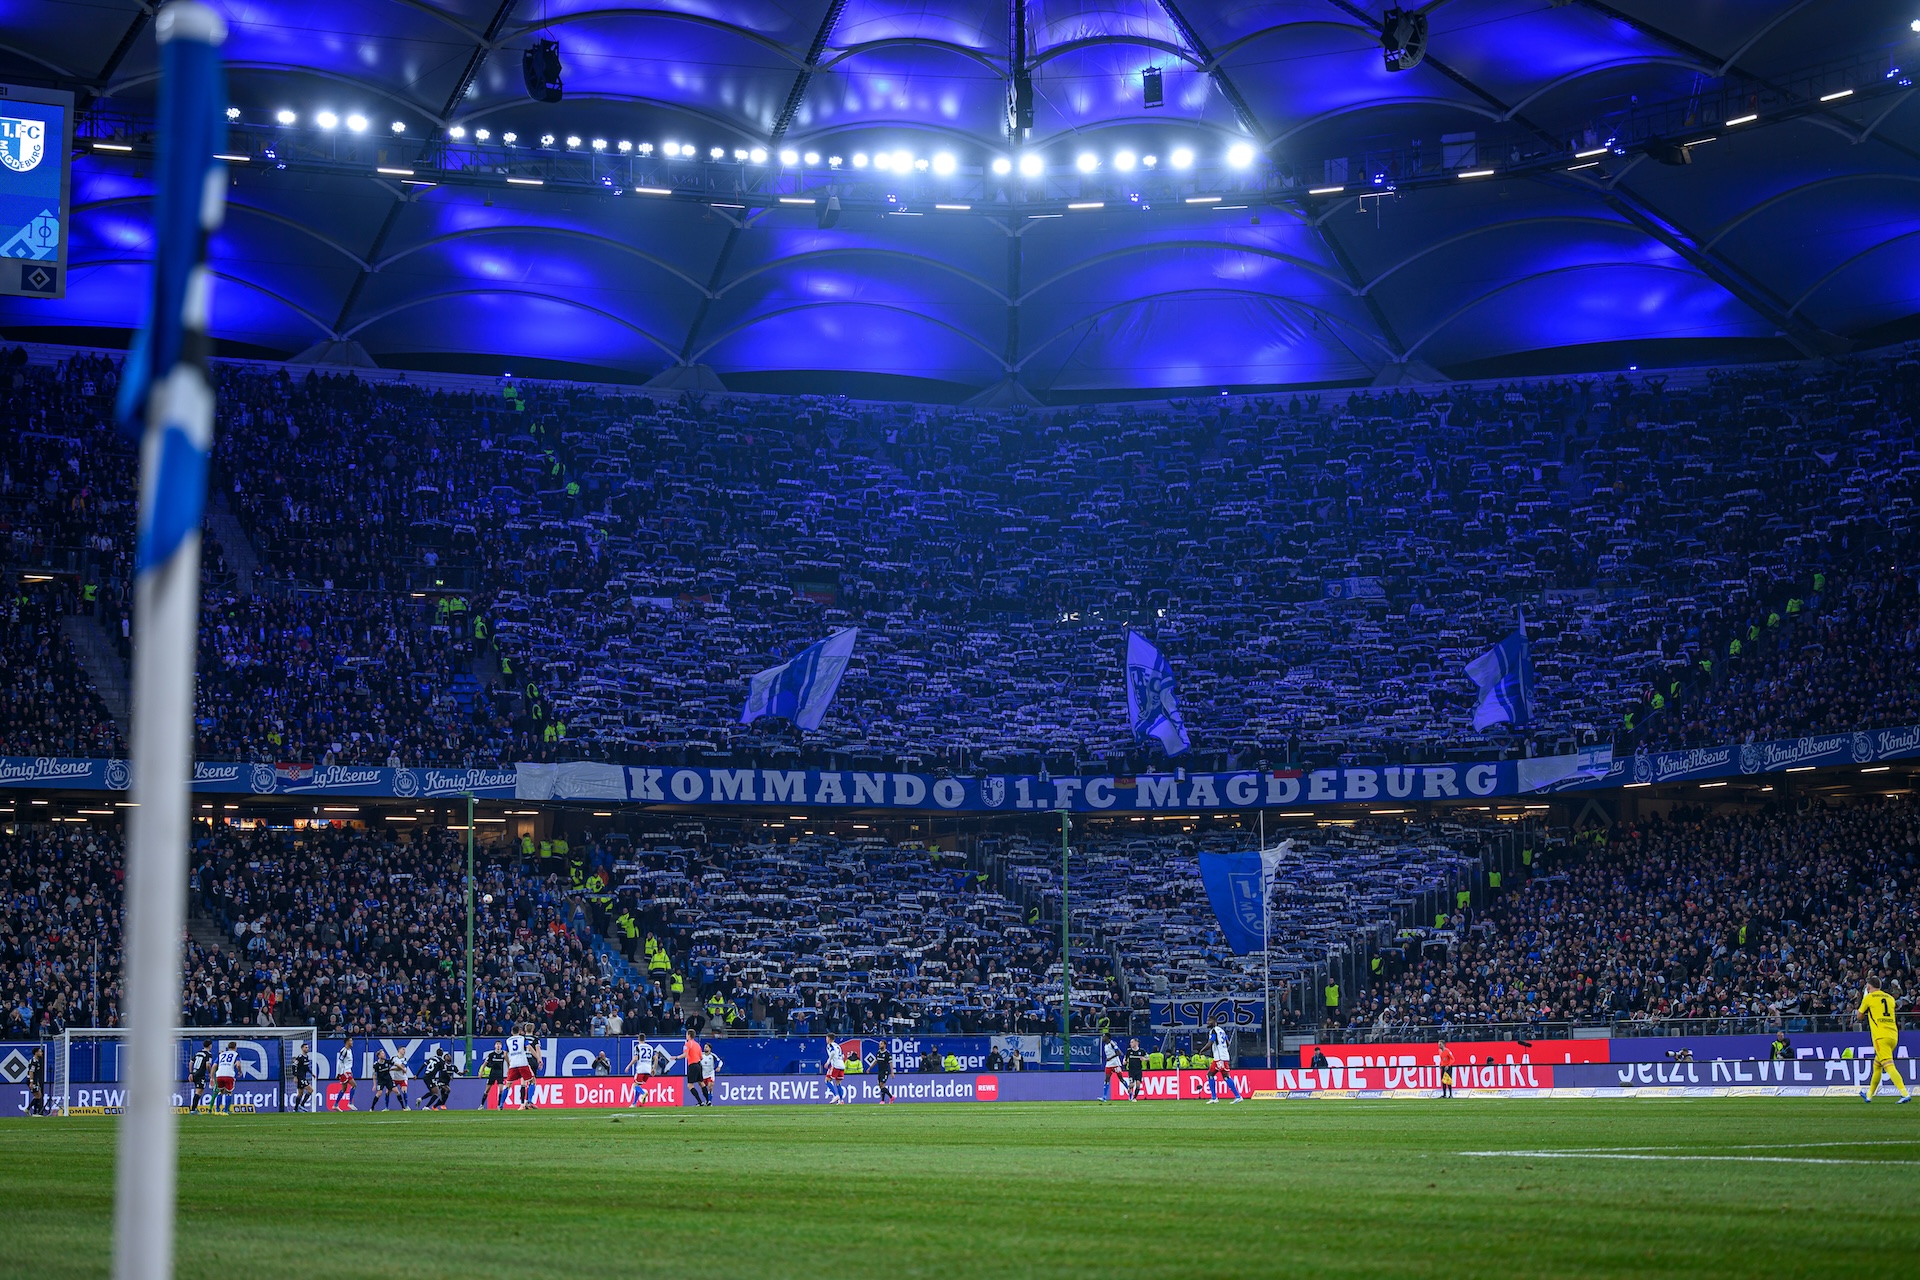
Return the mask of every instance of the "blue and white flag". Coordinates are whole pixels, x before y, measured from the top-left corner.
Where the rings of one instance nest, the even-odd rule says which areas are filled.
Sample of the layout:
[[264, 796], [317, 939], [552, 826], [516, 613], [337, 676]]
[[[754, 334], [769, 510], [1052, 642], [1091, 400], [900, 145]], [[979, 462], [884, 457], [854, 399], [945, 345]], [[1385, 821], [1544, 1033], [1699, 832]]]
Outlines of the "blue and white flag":
[[806, 731], [817, 728], [833, 700], [850, 660], [859, 629], [849, 628], [811, 646], [787, 662], [752, 675], [740, 722], [746, 725], [763, 716], [785, 717]]
[[1262, 852], [1200, 853], [1199, 864], [1204, 886], [1226, 940], [1235, 953], [1243, 955], [1262, 949], [1266, 941], [1266, 913], [1272, 880], [1277, 866], [1293, 848], [1292, 840]]
[[1170, 757], [1186, 750], [1191, 745], [1175, 697], [1174, 675], [1166, 658], [1149, 641], [1130, 630], [1127, 634], [1126, 685], [1129, 718], [1136, 740], [1157, 739]]
[[1479, 732], [1502, 722], [1518, 729], [1531, 723], [1534, 680], [1523, 624], [1514, 633], [1469, 663], [1465, 668], [1467, 676], [1477, 685], [1478, 693], [1473, 715], [1473, 728]]

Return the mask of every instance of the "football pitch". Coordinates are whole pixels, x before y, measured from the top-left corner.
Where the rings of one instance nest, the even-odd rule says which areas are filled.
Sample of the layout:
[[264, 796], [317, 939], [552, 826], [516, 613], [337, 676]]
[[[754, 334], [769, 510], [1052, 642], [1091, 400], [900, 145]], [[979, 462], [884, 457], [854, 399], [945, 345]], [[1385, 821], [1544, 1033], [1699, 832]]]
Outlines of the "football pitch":
[[[1920, 1108], [1834, 1099], [1456, 1101], [939, 1105], [703, 1109], [581, 1114], [445, 1114], [183, 1117], [177, 1259], [183, 1276], [696, 1276], [700, 1277], [1311, 1276], [1912, 1274], [1920, 1251]], [[0, 1121], [0, 1271], [13, 1276], [101, 1275], [110, 1267], [113, 1120]]]

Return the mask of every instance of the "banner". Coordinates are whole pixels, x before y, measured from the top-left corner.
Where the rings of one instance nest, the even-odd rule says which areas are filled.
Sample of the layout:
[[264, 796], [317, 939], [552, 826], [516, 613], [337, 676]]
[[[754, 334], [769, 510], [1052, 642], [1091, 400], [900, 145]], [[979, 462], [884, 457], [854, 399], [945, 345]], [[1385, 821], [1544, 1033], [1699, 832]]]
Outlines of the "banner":
[[1155, 1030], [1204, 1027], [1212, 1025], [1216, 1018], [1223, 1019], [1230, 1028], [1257, 1029], [1261, 1026], [1262, 1000], [1256, 996], [1203, 996], [1150, 1001], [1148, 1018]]
[[[1495, 799], [1656, 783], [1689, 782], [1806, 768], [1861, 766], [1920, 757], [1920, 727], [1620, 756], [1602, 747], [1564, 756], [1518, 760], [1291, 770], [1048, 777], [1029, 775], [945, 776], [867, 771], [610, 765], [582, 762], [491, 770], [223, 762], [197, 762], [192, 786], [200, 793], [420, 799], [449, 798], [567, 800], [706, 808], [752, 806], [919, 812], [1211, 812], [1366, 802]], [[127, 761], [41, 757], [0, 757], [0, 787], [125, 792], [131, 779]]]
[[[1526, 1064], [1609, 1063], [1611, 1041], [1603, 1040], [1463, 1041], [1449, 1042], [1457, 1065]], [[1302, 1068], [1313, 1067], [1316, 1054], [1323, 1055], [1327, 1066], [1338, 1068], [1412, 1067], [1437, 1065], [1439, 1045], [1435, 1042], [1307, 1044], [1298, 1051]]]

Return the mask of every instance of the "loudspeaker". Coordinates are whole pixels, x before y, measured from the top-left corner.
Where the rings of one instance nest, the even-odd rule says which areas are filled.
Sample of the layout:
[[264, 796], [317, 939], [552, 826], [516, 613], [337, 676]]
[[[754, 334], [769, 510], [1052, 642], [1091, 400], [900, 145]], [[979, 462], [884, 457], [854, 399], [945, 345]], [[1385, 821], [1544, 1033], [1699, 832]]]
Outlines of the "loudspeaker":
[[1022, 137], [1032, 129], [1034, 120], [1034, 106], [1032, 80], [1026, 71], [1020, 70], [1014, 73], [1009, 99], [1009, 125], [1016, 137]]
[[820, 229], [827, 229], [836, 225], [841, 211], [841, 203], [837, 195], [830, 195], [824, 204], [819, 209], [817, 217], [817, 224]]
[[523, 53], [523, 75], [527, 94], [535, 101], [557, 103], [563, 99], [562, 68], [556, 41], [540, 40]]
[[1692, 155], [1689, 148], [1679, 143], [1668, 140], [1654, 140], [1646, 144], [1646, 154], [1660, 164], [1678, 167], [1688, 165], [1692, 162]]
[[1144, 107], [1149, 108], [1157, 108], [1164, 105], [1164, 96], [1162, 72], [1158, 67], [1153, 67], [1143, 70]]
[[1423, 60], [1428, 48], [1429, 26], [1427, 14], [1394, 8], [1387, 10], [1383, 18], [1381, 38], [1386, 69], [1390, 71], [1403, 71], [1415, 67]]

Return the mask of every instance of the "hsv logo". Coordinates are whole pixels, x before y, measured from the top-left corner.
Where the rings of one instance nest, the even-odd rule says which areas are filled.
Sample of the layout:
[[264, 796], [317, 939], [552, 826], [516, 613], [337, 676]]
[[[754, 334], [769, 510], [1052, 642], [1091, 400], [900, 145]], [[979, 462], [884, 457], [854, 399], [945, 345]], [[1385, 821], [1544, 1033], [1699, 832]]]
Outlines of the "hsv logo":
[[996, 1101], [998, 1097], [998, 1081], [996, 1075], [984, 1074], [976, 1077], [974, 1092], [975, 1099], [981, 1101]]

